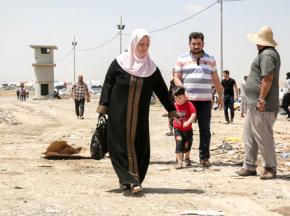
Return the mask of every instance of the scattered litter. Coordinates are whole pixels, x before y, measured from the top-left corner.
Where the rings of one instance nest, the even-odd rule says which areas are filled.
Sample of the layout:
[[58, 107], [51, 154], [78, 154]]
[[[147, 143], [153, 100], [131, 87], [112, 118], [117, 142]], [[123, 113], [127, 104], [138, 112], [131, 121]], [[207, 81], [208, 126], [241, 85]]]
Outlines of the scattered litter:
[[23, 189], [23, 187], [17, 186], [15, 186], [14, 189]]
[[210, 211], [198, 210], [187, 210], [180, 212], [180, 215], [193, 215], [208, 216], [224, 216], [224, 213], [221, 211], [214, 211], [208, 210]]
[[281, 154], [281, 156], [283, 159], [290, 158], [290, 152], [285, 152]]
[[237, 143], [241, 142], [241, 138], [239, 137], [226, 137], [224, 140], [230, 143]]
[[231, 150], [234, 148], [225, 140], [223, 140], [223, 142], [219, 147], [219, 149]]

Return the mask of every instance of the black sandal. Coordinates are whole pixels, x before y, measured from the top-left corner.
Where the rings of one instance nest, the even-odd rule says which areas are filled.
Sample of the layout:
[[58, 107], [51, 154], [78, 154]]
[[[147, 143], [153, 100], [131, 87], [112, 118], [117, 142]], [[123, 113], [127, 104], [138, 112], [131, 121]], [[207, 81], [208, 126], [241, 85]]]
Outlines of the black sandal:
[[142, 190], [142, 189], [141, 185], [131, 184], [131, 191], [133, 194], [137, 194], [141, 192]]

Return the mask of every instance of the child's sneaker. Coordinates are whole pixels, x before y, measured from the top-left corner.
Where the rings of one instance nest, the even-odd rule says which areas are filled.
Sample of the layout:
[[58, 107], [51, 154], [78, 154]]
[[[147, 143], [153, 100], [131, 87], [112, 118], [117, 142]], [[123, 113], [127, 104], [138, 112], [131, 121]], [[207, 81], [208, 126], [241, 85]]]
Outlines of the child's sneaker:
[[179, 163], [178, 161], [175, 165], [175, 169], [182, 169], [183, 168], [183, 164], [181, 160]]
[[185, 166], [188, 167], [192, 166], [191, 165], [191, 161], [188, 157], [188, 159], [185, 159], [184, 163], [185, 161]]

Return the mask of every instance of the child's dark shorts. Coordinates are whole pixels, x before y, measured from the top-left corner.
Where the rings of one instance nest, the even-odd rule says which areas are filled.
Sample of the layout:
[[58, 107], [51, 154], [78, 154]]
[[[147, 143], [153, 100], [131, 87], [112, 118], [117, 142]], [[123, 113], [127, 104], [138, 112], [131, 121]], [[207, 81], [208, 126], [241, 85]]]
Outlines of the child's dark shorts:
[[184, 153], [190, 151], [192, 144], [193, 138], [193, 134], [192, 130], [185, 131], [181, 131], [177, 129], [174, 129], [174, 132], [176, 144], [176, 148], [175, 153]]

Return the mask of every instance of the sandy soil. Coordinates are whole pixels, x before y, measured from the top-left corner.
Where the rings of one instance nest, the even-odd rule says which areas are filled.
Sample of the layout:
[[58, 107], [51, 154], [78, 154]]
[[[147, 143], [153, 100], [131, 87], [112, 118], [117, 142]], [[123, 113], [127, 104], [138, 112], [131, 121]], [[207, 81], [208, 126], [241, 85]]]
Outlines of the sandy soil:
[[[43, 159], [42, 154], [50, 142], [57, 140], [65, 140], [77, 147], [81, 146], [86, 149], [81, 154], [89, 156], [89, 143], [96, 123], [97, 115], [95, 111], [98, 99], [94, 98], [92, 102], [86, 105], [85, 120], [79, 120], [74, 117], [73, 103], [72, 99], [54, 100], [33, 100], [29, 98], [27, 102], [17, 101], [15, 97], [1, 95], [0, 100], [0, 215], [6, 216], [15, 215], [23, 216], [34, 215], [48, 216], [113, 215], [179, 215], [187, 210], [195, 211], [199, 210], [210, 211], [230, 216], [243, 215], [263, 216], [290, 215], [290, 158], [285, 159], [281, 158], [281, 152], [290, 152], [290, 122], [285, 120], [285, 116], [279, 116], [274, 128], [277, 147], [277, 156], [279, 167], [277, 180], [261, 181], [258, 176], [252, 177], [239, 177], [233, 173], [240, 168], [244, 155], [244, 148], [241, 140], [243, 119], [239, 118], [239, 112], [236, 112], [235, 124], [225, 125], [222, 111], [213, 111], [212, 126], [212, 141], [211, 150], [213, 166], [208, 169], [203, 169], [198, 163], [198, 126], [194, 123], [194, 142], [191, 154], [194, 166], [175, 171], [174, 165], [175, 157], [174, 153], [175, 145], [173, 137], [168, 137], [164, 135], [167, 130], [167, 118], [161, 116], [166, 112], [160, 105], [151, 105], [150, 120], [151, 146], [151, 163], [143, 185], [144, 191], [139, 195], [133, 195], [118, 189], [118, 180], [112, 168], [109, 158], [99, 161], [90, 159], [68, 160], [51, 160]], [[226, 150], [218, 148], [226, 137], [231, 137], [232, 150]], [[259, 166], [259, 174], [262, 166]]]

